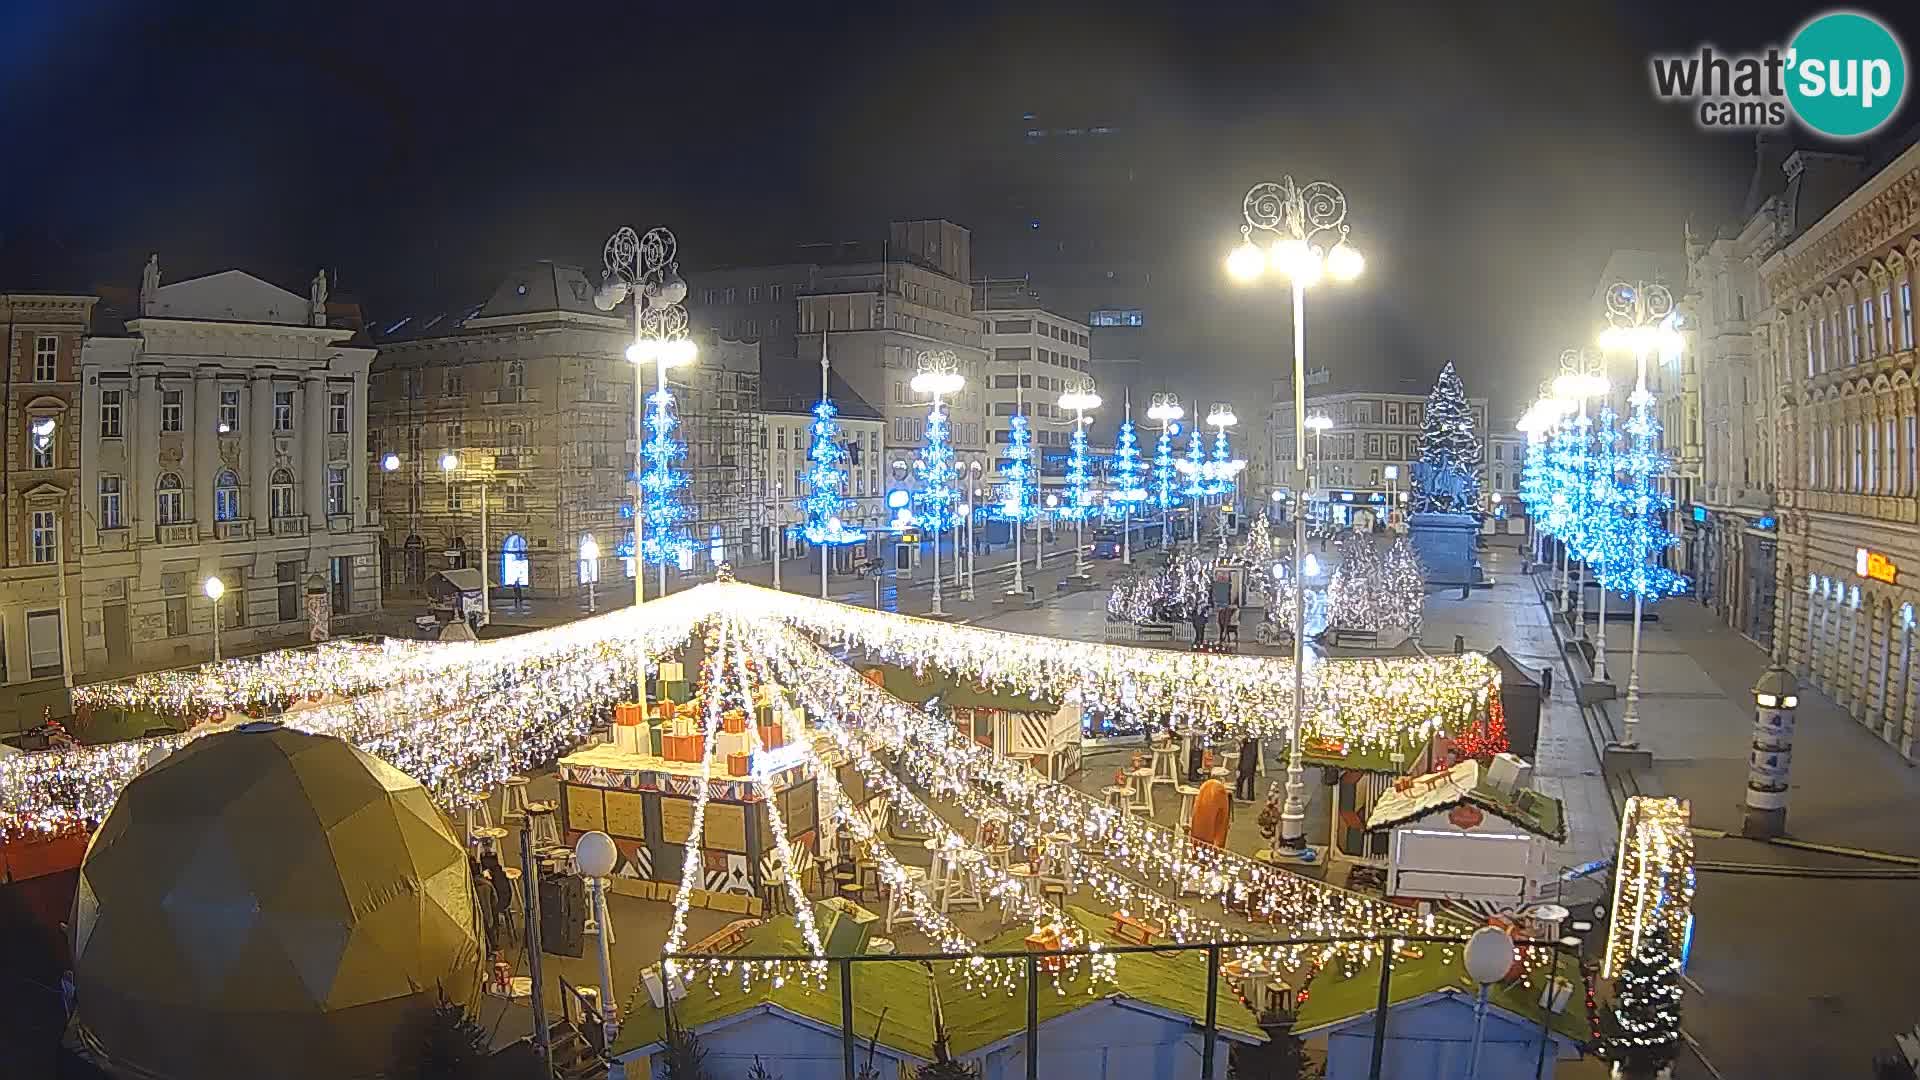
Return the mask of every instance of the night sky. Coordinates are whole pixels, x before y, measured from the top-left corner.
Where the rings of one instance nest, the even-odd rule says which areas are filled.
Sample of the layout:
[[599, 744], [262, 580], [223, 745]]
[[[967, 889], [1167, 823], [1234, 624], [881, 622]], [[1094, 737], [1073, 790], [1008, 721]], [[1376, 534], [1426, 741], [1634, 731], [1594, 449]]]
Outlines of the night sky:
[[[1260, 395], [1287, 352], [1281, 293], [1235, 291], [1221, 272], [1248, 185], [1287, 173], [1342, 184], [1370, 271], [1360, 287], [1311, 299], [1309, 357], [1357, 381], [1420, 380], [1456, 360], [1470, 389], [1511, 410], [1591, 321], [1587, 303], [1609, 250], [1622, 246], [1677, 250], [1683, 221], [1705, 231], [1737, 217], [1752, 165], [1751, 136], [1702, 134], [1685, 107], [1655, 103], [1645, 73], [1649, 52], [1780, 42], [1820, 4], [1371, 4], [1090, 6], [1077, 12], [1031, 4], [895, 5], [383, 4], [72, 3], [12, 0], [0, 17], [0, 288], [30, 282], [135, 284], [146, 251], [159, 249], [168, 280], [239, 265], [298, 288], [323, 264], [375, 318], [476, 298], [517, 261], [550, 256], [596, 267], [601, 240], [618, 223], [674, 227], [686, 269], [780, 259], [799, 241], [879, 236], [888, 216], [944, 216], [974, 229], [976, 273], [1045, 275], [1049, 265], [1122, 266], [1154, 275], [1153, 320], [1182, 353], [1164, 360], [1193, 396]], [[1058, 123], [1118, 128], [1100, 148], [1029, 145], [1024, 129]], [[1886, 131], [1912, 128], [1911, 103]], [[1913, 16], [1891, 20], [1918, 42]]]

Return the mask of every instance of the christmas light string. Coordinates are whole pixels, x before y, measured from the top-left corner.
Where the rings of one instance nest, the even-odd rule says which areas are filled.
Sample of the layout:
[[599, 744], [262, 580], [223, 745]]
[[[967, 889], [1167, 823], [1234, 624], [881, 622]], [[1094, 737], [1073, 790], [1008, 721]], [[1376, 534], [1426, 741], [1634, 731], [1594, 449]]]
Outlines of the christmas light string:
[[703, 723], [704, 732], [700, 776], [687, 837], [683, 845], [683, 861], [680, 886], [675, 895], [668, 937], [663, 949], [663, 975], [670, 977], [683, 977], [675, 956], [683, 950], [687, 916], [694, 890], [702, 885], [700, 871], [704, 864], [701, 844], [718, 732], [721, 726], [722, 705], [718, 684], [721, 649], [725, 646], [726, 624], [709, 624], [706, 634], [707, 651], [703, 659], [702, 684], [706, 696]]
[[1624, 809], [1615, 864], [1616, 883], [1601, 976], [1610, 979], [1641, 951], [1642, 940], [1651, 930], [1671, 951], [1676, 962], [1690, 935], [1695, 884], [1694, 851], [1689, 804], [1679, 799], [1631, 796]]
[[466, 661], [457, 642], [445, 645], [389, 638], [378, 644], [354, 641], [326, 642], [312, 648], [284, 650], [185, 669], [144, 673], [130, 678], [83, 685], [73, 688], [75, 710], [122, 709], [181, 719], [217, 718], [232, 710], [256, 715], [327, 696], [351, 697], [406, 678], [419, 671], [429, 672]]

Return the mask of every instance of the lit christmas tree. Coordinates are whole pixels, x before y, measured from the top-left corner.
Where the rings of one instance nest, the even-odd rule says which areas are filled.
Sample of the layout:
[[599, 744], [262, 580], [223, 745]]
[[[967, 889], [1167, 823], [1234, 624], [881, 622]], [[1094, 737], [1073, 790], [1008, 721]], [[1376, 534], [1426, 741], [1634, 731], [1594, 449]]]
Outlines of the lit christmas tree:
[[1177, 469], [1173, 446], [1174, 436], [1177, 432], [1177, 425], [1170, 424], [1160, 432], [1153, 462], [1153, 501], [1155, 508], [1164, 511], [1171, 507], [1176, 497], [1176, 483]]
[[1208, 480], [1209, 464], [1201, 433], [1196, 427], [1190, 433], [1187, 457], [1179, 463], [1179, 470], [1187, 481], [1181, 493], [1191, 499], [1208, 495], [1211, 490]]
[[1662, 932], [1653, 929], [1641, 941], [1615, 980], [1615, 996], [1602, 1045], [1602, 1056], [1615, 1063], [1622, 1077], [1653, 1078], [1675, 1061], [1679, 1050], [1682, 988], [1680, 984], [1680, 962]]
[[1672, 500], [1655, 488], [1654, 479], [1667, 473], [1671, 461], [1656, 448], [1661, 426], [1652, 413], [1653, 394], [1641, 387], [1630, 398], [1632, 414], [1625, 428], [1630, 444], [1621, 464], [1627, 484], [1621, 512], [1627, 519], [1624, 565], [1615, 573], [1608, 587], [1624, 595], [1654, 600], [1686, 591], [1690, 580], [1656, 562], [1662, 552], [1679, 541], [1662, 523], [1666, 512], [1672, 507]]
[[1208, 465], [1211, 474], [1209, 494], [1223, 495], [1233, 491], [1235, 470], [1232, 461], [1229, 437], [1225, 426], [1217, 427], [1212, 455]]
[[1432, 512], [1472, 513], [1478, 509], [1480, 489], [1479, 472], [1482, 460], [1481, 444], [1461, 382], [1452, 363], [1448, 361], [1437, 379], [1427, 399], [1417, 461], [1429, 468], [1456, 471], [1463, 481], [1460, 490], [1428, 490], [1416, 471], [1409, 508], [1415, 513]]
[[803, 519], [794, 531], [812, 545], [836, 546], [860, 542], [865, 539], [865, 533], [844, 523], [841, 516], [845, 507], [844, 493], [847, 483], [848, 453], [840, 440], [836, 409], [830, 399], [823, 398], [813, 407], [808, 472], [809, 494], [798, 503]]
[[1629, 495], [1619, 476], [1621, 460], [1616, 412], [1604, 400], [1598, 414], [1588, 466], [1588, 483], [1585, 502], [1587, 525], [1582, 531], [1583, 546], [1581, 556], [1602, 586], [1611, 588], [1609, 582], [1625, 568], [1631, 557], [1628, 547], [1631, 541], [1630, 521], [1620, 513]]
[[1416, 554], [1407, 538], [1394, 543], [1384, 557], [1369, 537], [1357, 534], [1339, 545], [1340, 560], [1327, 587], [1327, 611], [1330, 624], [1340, 629], [1367, 632], [1389, 630], [1417, 633], [1424, 604], [1425, 580]]
[[1259, 568], [1273, 560], [1273, 546], [1267, 514], [1263, 511], [1255, 515], [1249, 529], [1249, 536], [1244, 549], [1244, 560], [1249, 566]]
[[1423, 624], [1426, 581], [1422, 564], [1410, 538], [1403, 534], [1390, 545], [1384, 557], [1381, 590], [1389, 598], [1389, 627], [1403, 630], [1411, 636], [1418, 636]]
[[1529, 438], [1524, 453], [1521, 484], [1519, 496], [1529, 519], [1533, 521], [1536, 529], [1546, 531], [1544, 522], [1549, 497], [1548, 482], [1550, 445], [1548, 441]]
[[1134, 424], [1128, 416], [1119, 427], [1109, 472], [1111, 488], [1107, 501], [1109, 516], [1120, 516], [1129, 508], [1135, 508], [1148, 499], [1149, 494], [1142, 484], [1146, 468], [1139, 455]]
[[1025, 415], [1017, 413], [1010, 418], [1009, 442], [1005, 455], [1006, 462], [1003, 468], [1004, 481], [1001, 487], [1001, 501], [996, 513], [1001, 519], [1018, 523], [1028, 520], [1035, 514], [1035, 474], [1028, 421]]
[[953, 485], [956, 474], [945, 409], [936, 403], [929, 413], [925, 431], [925, 438], [914, 467], [922, 487], [913, 496], [917, 522], [937, 544], [938, 534], [951, 526], [954, 520], [958, 494]]
[[1459, 735], [1454, 741], [1454, 747], [1458, 760], [1475, 759], [1486, 765], [1491, 764], [1493, 757], [1510, 749], [1504, 719], [1504, 708], [1497, 688], [1490, 696], [1487, 715]]
[[683, 523], [690, 514], [681, 499], [681, 491], [690, 483], [687, 473], [675, 465], [686, 456], [686, 447], [676, 434], [677, 425], [671, 392], [660, 390], [648, 396], [649, 408], [645, 418], [646, 440], [643, 450], [649, 466], [642, 478], [643, 500], [642, 557], [647, 563], [680, 565], [691, 556], [692, 545]]
[[1064, 504], [1059, 508], [1059, 518], [1070, 521], [1083, 520], [1090, 516], [1093, 504], [1090, 482], [1087, 440], [1084, 423], [1075, 423], [1070, 439], [1070, 447], [1066, 474], [1067, 488]]

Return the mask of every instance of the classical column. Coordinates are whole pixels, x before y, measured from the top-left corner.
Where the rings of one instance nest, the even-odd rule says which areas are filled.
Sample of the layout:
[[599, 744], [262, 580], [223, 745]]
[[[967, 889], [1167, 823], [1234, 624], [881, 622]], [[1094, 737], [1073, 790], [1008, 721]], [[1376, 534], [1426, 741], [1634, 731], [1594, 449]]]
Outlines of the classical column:
[[217, 455], [217, 396], [214, 367], [204, 365], [195, 369], [193, 402], [190, 416], [186, 420], [188, 430], [192, 431], [191, 452], [185, 468], [191, 477], [186, 482], [191, 492], [200, 535], [203, 539], [213, 536], [215, 529], [215, 503], [214, 492], [215, 474], [218, 470]]
[[[137, 388], [130, 412], [134, 415], [134, 444], [137, 452], [132, 456], [133, 503], [136, 509], [135, 534], [149, 543], [156, 540], [157, 507], [156, 484], [160, 472], [158, 440], [161, 404], [157, 365], [141, 365], [137, 370]], [[123, 424], [127, 414], [123, 410]]]
[[322, 374], [315, 372], [304, 376], [302, 387], [305, 414], [298, 435], [302, 450], [302, 471], [301, 482], [309, 530], [324, 531], [326, 523], [326, 454], [327, 387]]
[[271, 530], [271, 478], [273, 458], [274, 435], [272, 430], [273, 398], [272, 369], [257, 366], [250, 374], [249, 389], [250, 414], [243, 430], [243, 438], [248, 449], [248, 479], [252, 512], [256, 535], [266, 536]]

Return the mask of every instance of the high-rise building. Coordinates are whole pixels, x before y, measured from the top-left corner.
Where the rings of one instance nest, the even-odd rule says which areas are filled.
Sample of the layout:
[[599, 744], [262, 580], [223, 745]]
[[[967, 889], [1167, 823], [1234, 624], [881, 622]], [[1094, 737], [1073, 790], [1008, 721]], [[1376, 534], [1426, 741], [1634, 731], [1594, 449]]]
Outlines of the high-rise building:
[[[999, 453], [1009, 444], [1010, 420], [1017, 410], [1028, 417], [1033, 451], [1038, 456], [1040, 499], [1064, 489], [1074, 414], [1058, 407], [1059, 394], [1092, 380], [1088, 325], [1040, 304], [1019, 279], [977, 282], [973, 296], [985, 328], [984, 342], [988, 356], [988, 442], [996, 449], [980, 483], [999, 483], [1004, 462]], [[1121, 409], [1123, 389], [1110, 390], [1095, 383], [1105, 401], [1092, 419], [1108, 418], [1115, 425]]]

